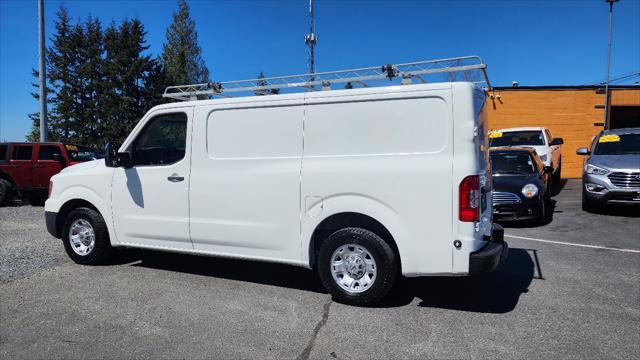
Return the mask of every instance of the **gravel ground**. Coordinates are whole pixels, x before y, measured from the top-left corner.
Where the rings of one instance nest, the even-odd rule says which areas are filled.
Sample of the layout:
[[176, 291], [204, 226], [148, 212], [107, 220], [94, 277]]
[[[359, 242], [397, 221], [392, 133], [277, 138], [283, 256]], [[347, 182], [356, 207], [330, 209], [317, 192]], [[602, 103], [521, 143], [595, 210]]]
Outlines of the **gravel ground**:
[[[403, 279], [390, 297], [376, 308], [357, 308], [335, 303], [322, 288], [314, 272], [290, 266], [144, 251], [124, 253], [108, 266], [80, 266], [66, 260], [62, 244], [45, 233], [41, 209], [24, 206], [0, 209], [0, 258], [2, 265], [0, 288], [0, 358], [154, 358], [385, 359], [461, 358], [640, 359], [640, 253], [578, 246], [583, 245], [640, 250], [640, 212], [626, 208], [607, 214], [586, 214], [580, 208], [579, 181], [570, 181], [557, 197], [553, 222], [534, 228], [510, 225], [505, 231], [511, 249], [509, 257], [495, 272], [477, 277], [448, 278], [442, 277]], [[570, 245], [542, 242], [537, 240], [564, 241]]]
[[43, 207], [30, 206], [16, 202], [16, 206], [0, 207], [0, 283], [31, 275], [35, 273], [69, 261], [63, 249], [59, 240], [51, 236], [46, 232]]

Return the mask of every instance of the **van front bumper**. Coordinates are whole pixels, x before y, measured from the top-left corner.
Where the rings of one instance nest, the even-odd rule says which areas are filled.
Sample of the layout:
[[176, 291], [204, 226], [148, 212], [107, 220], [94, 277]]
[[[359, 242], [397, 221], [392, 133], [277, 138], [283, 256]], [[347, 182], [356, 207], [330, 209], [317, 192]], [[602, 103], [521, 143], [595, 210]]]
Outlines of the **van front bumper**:
[[57, 238], [61, 238], [60, 237], [57, 230], [57, 214], [59, 213], [53, 212], [49, 212], [45, 211], [45, 219], [47, 231], [53, 236]]
[[501, 263], [507, 259], [509, 249], [508, 245], [504, 240], [504, 229], [498, 224], [493, 224], [492, 234], [486, 245], [477, 251], [470, 254], [469, 263], [469, 274], [474, 274], [493, 271]]

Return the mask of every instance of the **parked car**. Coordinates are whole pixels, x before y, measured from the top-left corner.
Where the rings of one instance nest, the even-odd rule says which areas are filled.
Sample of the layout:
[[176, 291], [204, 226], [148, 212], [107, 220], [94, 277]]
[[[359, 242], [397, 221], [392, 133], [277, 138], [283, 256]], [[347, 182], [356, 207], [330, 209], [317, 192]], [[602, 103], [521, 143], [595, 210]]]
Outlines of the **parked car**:
[[16, 192], [26, 196], [31, 200], [37, 202], [44, 200], [51, 176], [56, 174], [65, 167], [98, 158], [96, 150], [88, 147], [69, 144], [55, 143], [19, 143], [0, 143], [0, 205], [4, 205], [11, 200]]
[[561, 146], [563, 143], [563, 138], [554, 138], [549, 129], [542, 127], [522, 127], [518, 128], [508, 128], [491, 131], [489, 137], [490, 147], [494, 148], [507, 147], [533, 147], [545, 166], [549, 166], [553, 169], [552, 178], [553, 182], [557, 184], [561, 178], [562, 163]]
[[112, 247], [130, 247], [278, 262], [316, 269], [324, 286], [338, 301], [361, 306], [378, 302], [388, 293], [399, 275], [412, 276], [435, 274], [465, 275], [493, 270], [508, 252], [499, 225], [493, 226], [485, 140], [480, 114], [485, 96], [470, 83], [447, 83], [398, 86], [191, 101], [156, 106], [146, 114], [121, 146], [108, 145], [105, 160], [73, 166], [53, 177], [50, 197], [44, 206], [47, 230], [62, 240], [70, 259], [81, 264], [97, 264], [106, 261]]
[[492, 198], [494, 219], [501, 221], [534, 221], [541, 224], [548, 222], [552, 214], [550, 195], [550, 187], [552, 168], [544, 165], [534, 149], [530, 148], [509, 148], [507, 149], [494, 149], [490, 151], [493, 186]]
[[585, 147], [577, 149], [577, 155], [588, 155], [584, 162], [582, 178], [582, 206], [585, 211], [593, 211], [610, 203], [629, 204], [640, 204], [640, 128], [626, 128], [628, 129], [606, 130], [601, 132], [594, 139], [591, 145], [591, 150]]

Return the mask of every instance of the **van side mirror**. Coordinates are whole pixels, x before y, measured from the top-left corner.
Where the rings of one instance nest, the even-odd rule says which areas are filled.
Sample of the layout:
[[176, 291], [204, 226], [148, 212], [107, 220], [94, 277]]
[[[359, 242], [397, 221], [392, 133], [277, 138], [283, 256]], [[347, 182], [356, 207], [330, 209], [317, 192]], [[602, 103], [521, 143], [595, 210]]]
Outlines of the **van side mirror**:
[[580, 147], [582, 148], [577, 149], [576, 154], [579, 155], [589, 155], [590, 153], [589, 149], [585, 147]]
[[124, 168], [127, 169], [133, 167], [133, 163], [132, 161], [131, 154], [128, 152], [118, 152], [117, 155], [117, 159], [119, 166]]
[[563, 142], [563, 138], [556, 138], [552, 139], [552, 140], [550, 144], [552, 146], [557, 145], [561, 145], [565, 142]]

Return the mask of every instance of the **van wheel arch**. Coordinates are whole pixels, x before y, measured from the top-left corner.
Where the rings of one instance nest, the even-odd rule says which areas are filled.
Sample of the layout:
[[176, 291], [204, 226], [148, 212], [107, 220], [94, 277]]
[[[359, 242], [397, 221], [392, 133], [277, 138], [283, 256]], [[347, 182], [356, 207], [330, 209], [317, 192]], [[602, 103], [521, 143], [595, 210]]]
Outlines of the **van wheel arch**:
[[84, 207], [89, 208], [95, 211], [101, 215], [104, 220], [104, 217], [98, 209], [94, 205], [87, 201], [82, 199], [74, 199], [68, 201], [62, 206], [58, 212], [56, 219], [56, 228], [57, 234], [62, 234], [62, 229], [65, 223], [65, 220], [70, 213], [74, 210], [78, 208]]
[[309, 248], [309, 263], [311, 268], [316, 269], [317, 256], [320, 250], [322, 243], [333, 233], [338, 230], [345, 228], [353, 228], [353, 227], [365, 229], [370, 231], [381, 237], [393, 250], [398, 260], [398, 265], [401, 269], [401, 260], [399, 251], [395, 240], [390, 232], [382, 223], [371, 217], [360, 213], [350, 212], [344, 212], [331, 215], [326, 218], [317, 225], [311, 237]]

